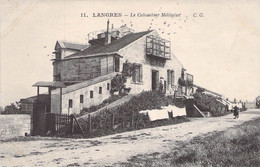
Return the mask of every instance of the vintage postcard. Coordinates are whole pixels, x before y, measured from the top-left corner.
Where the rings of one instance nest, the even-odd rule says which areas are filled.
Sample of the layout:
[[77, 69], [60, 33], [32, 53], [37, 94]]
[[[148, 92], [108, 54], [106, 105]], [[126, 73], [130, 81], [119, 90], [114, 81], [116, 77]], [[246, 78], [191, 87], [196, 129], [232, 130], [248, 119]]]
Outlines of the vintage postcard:
[[160, 1], [150, 0], [134, 1], [121, 0], [85, 0], [58, 0], [54, 1], [48, 0], [2, 0], [1, 5], [0, 22], [1, 28], [0, 63], [0, 156], [1, 166], [208, 166], [260, 166], [260, 137], [259, 133], [260, 121], [260, 3], [256, 0], [220, 1], [202, 0], [166, 0]]

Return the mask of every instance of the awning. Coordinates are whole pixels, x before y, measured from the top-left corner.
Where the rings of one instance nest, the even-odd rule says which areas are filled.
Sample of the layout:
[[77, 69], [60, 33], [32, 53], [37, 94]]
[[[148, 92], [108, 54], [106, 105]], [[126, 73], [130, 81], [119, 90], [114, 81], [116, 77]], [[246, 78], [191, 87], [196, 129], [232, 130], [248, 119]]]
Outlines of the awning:
[[65, 88], [66, 87], [64, 83], [59, 81], [48, 82], [44, 81], [40, 81], [38, 82], [37, 82], [33, 85], [31, 86], [36, 87], [46, 87], [61, 88]]

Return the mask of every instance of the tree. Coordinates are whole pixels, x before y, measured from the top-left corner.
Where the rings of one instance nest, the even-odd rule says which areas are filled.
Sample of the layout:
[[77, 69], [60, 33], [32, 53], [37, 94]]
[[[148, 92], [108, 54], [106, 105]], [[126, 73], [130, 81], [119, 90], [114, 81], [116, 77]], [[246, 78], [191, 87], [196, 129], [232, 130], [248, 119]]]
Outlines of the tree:
[[20, 102], [14, 102], [16, 103], [11, 103], [11, 104], [6, 106], [4, 109], [4, 113], [7, 114], [17, 114], [21, 113], [21, 106]]
[[0, 113], [2, 114], [4, 111], [3, 107], [1, 105], [0, 107]]

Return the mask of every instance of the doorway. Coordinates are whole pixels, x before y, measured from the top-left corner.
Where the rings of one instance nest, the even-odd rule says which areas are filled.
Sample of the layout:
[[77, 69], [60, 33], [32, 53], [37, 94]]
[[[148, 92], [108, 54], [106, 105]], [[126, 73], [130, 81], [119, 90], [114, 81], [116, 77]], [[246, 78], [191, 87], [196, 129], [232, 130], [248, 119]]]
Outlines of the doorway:
[[151, 80], [152, 84], [152, 90], [155, 91], [153, 90], [158, 90], [159, 88], [159, 71], [153, 70], [152, 71], [152, 82]]

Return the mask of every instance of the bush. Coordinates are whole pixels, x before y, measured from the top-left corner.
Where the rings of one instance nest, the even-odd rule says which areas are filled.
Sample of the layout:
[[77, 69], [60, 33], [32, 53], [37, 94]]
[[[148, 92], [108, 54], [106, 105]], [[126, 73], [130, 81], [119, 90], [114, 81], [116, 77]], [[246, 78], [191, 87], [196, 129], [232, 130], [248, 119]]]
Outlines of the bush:
[[121, 91], [125, 86], [125, 85], [127, 78], [124, 74], [117, 74], [111, 81], [111, 92], [120, 91], [121, 93]]
[[[170, 104], [178, 103], [183, 105], [184, 104], [173, 100], [172, 98], [166, 97], [161, 92], [153, 91], [149, 91], [147, 92], [143, 92], [138, 96], [134, 97], [127, 102], [122, 105], [118, 106], [115, 108], [110, 109], [103, 112], [99, 115], [92, 118], [91, 123], [92, 128], [91, 133], [87, 133], [88, 137], [100, 136], [110, 134], [127, 131], [134, 129], [140, 129], [149, 127], [153, 127], [172, 124], [176, 123], [180, 121], [181, 123], [188, 120], [182, 117], [176, 118], [169, 120], [163, 120], [151, 122], [149, 120], [148, 115], [139, 114], [139, 111], [144, 110], [159, 109], [163, 106], [166, 106]], [[85, 131], [88, 131], [89, 122], [87, 122], [84, 127]]]
[[203, 111], [208, 111], [210, 112], [212, 116], [222, 116], [228, 114], [230, 113], [228, 112], [227, 111], [227, 107], [225, 105], [218, 101], [219, 99], [219, 98], [212, 95], [206, 94], [200, 91], [197, 91], [194, 95], [194, 101], [198, 108]]

